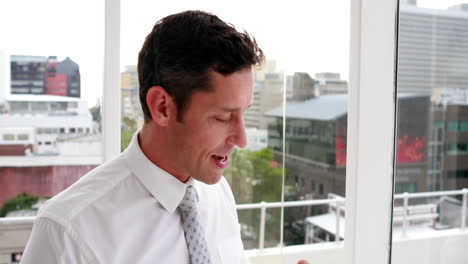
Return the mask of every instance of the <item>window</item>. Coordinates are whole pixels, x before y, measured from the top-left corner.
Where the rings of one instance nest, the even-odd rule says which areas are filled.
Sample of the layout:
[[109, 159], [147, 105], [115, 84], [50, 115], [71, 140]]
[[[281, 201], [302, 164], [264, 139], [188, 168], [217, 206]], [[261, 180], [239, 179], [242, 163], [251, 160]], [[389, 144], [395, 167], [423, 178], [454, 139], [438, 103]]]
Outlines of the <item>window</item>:
[[412, 182], [413, 183], [396, 183], [395, 186], [395, 193], [402, 193], [406, 192], [411, 193], [416, 192], [416, 183]]
[[18, 140], [26, 141], [29, 140], [29, 135], [27, 134], [19, 134], [18, 136]]
[[415, 260], [421, 256], [437, 256], [437, 263], [444, 264], [466, 262], [465, 248], [459, 242], [466, 226], [466, 209], [467, 197], [463, 190], [468, 187], [468, 177], [467, 162], [468, 146], [465, 135], [468, 130], [466, 94], [468, 87], [468, 58], [468, 46], [464, 45], [468, 40], [465, 30], [468, 26], [467, 4], [462, 1], [417, 1], [400, 1], [399, 18], [397, 73], [397, 138], [395, 178], [392, 237], [392, 263], [395, 264], [421, 261], [425, 263], [430, 260]]
[[[449, 131], [458, 132], [467, 132], [468, 130], [468, 121], [452, 121], [448, 122], [448, 129]], [[458, 108], [463, 109], [462, 105], [456, 108]]]
[[448, 149], [447, 154], [452, 155], [464, 155], [468, 154], [468, 144], [466, 143], [454, 143], [456, 144], [450, 143], [452, 144], [448, 144]]
[[[0, 222], [4, 216], [25, 215], [34, 215], [37, 211], [34, 205], [23, 208], [19, 201], [24, 192], [27, 199], [46, 199], [62, 191], [103, 161], [103, 148], [101, 136], [97, 135], [85, 144], [75, 142], [65, 134], [64, 125], [75, 127], [99, 127], [99, 111], [102, 93], [103, 78], [104, 36], [104, 1], [89, 2], [44, 0], [40, 2], [2, 2], [0, 10], [0, 31], [2, 35], [2, 46], [0, 52], [0, 106], [0, 163]], [[12, 230], [7, 230], [8, 237], [4, 238], [8, 244], [0, 245], [0, 260], [9, 261], [5, 256], [14, 245], [8, 243], [22, 236]], [[19, 203], [5, 211], [1, 210], [7, 201]], [[70, 85], [70, 79], [76, 79], [76, 85]], [[81, 18], [86, 12], [86, 20]], [[92, 112], [97, 113], [93, 120]]]
[[4, 134], [3, 136], [3, 140], [6, 141], [13, 141], [15, 139], [15, 135], [13, 134]]
[[[121, 106], [122, 110], [121, 131], [121, 150], [125, 149], [143, 119], [138, 103], [138, 86], [135, 54], [140, 50], [142, 41], [149, 32], [147, 24], [152, 24], [166, 15], [193, 8], [213, 12], [222, 19], [235, 25], [238, 30], [244, 29], [254, 36], [266, 55], [266, 62], [255, 73], [254, 105], [245, 113], [245, 123], [251, 139], [255, 138], [254, 133], [261, 132], [264, 136], [258, 142], [267, 143], [260, 149], [248, 146], [246, 150], [236, 150], [235, 162], [231, 163], [223, 174], [231, 184], [236, 202], [240, 204], [256, 204], [254, 209], [238, 210], [240, 224], [251, 232], [242, 232], [244, 246], [247, 250], [258, 248], [275, 248], [282, 244], [287, 245], [305, 244], [306, 217], [333, 217], [328, 213], [330, 204], [285, 208], [267, 208], [265, 221], [261, 223], [260, 202], [293, 202], [301, 200], [327, 199], [330, 194], [343, 199], [345, 195], [347, 128], [347, 102], [349, 43], [349, 1], [318, 1], [289, 4], [271, 2], [263, 19], [258, 19], [258, 10], [266, 10], [263, 3], [245, 1], [235, 2], [209, 0], [195, 3], [172, 2], [165, 7], [146, 0], [139, 6], [128, 0], [122, 0], [122, 35], [122, 46], [121, 55]], [[327, 178], [337, 183], [326, 190], [323, 184], [317, 187], [306, 184], [313, 180], [318, 182], [322, 178]], [[280, 42], [296, 43], [294, 48], [288, 48]], [[264, 237], [260, 236], [261, 225], [265, 228]], [[279, 14], [286, 15], [286, 19], [278, 19]], [[256, 172], [256, 167], [269, 169]], [[251, 8], [240, 8], [244, 4]], [[277, 32], [283, 32], [280, 38]], [[314, 36], [328, 36], [323, 38]]]
[[[303, 255], [312, 256], [311, 260], [317, 263], [356, 263], [363, 264], [388, 261], [390, 229], [388, 225], [390, 197], [388, 195], [393, 180], [385, 176], [390, 174], [392, 158], [389, 153], [392, 153], [393, 123], [394, 110], [391, 102], [394, 95], [393, 87], [395, 67], [394, 62], [395, 2], [382, 0], [362, 1], [351, 0], [351, 12], [344, 12], [337, 16], [346, 17], [351, 13], [351, 64], [349, 78], [349, 119], [346, 150], [348, 151], [347, 160], [349, 174], [347, 179], [351, 184], [346, 186], [347, 196], [346, 208], [351, 209], [346, 216], [346, 239], [352, 243], [344, 243], [344, 248], [350, 249], [344, 252], [342, 244], [338, 243], [326, 244], [327, 250], [308, 250], [295, 254], [284, 256], [277, 255], [272, 259], [300, 259]], [[120, 131], [120, 123], [112, 122], [107, 119], [102, 125], [107, 134], [103, 136], [106, 158], [118, 152], [113, 149], [118, 138], [114, 134]], [[308, 22], [294, 24], [321, 24], [324, 32], [320, 33], [314, 30], [306, 30], [316, 36], [340, 35], [331, 27], [338, 23], [313, 23], [309, 18], [317, 17], [314, 12], [326, 13], [323, 8], [301, 8], [307, 15], [297, 17], [308, 17]], [[414, 259], [403, 250], [410, 248], [403, 244], [392, 249], [394, 264], [399, 258], [419, 264], [422, 255], [438, 260], [433, 254], [436, 250], [432, 251], [431, 255], [415, 250], [409, 253], [418, 252], [418, 258]], [[293, 39], [294, 35], [300, 35], [292, 28], [282, 29], [269, 25], [269, 29], [276, 29], [274, 33], [282, 37], [275, 41], [277, 45], [286, 46], [284, 41]], [[122, 1], [122, 26], [122, 39], [126, 39], [125, 32], [129, 30], [138, 31], [140, 27], [129, 27], [125, 30], [125, 20], [132, 8], [146, 6], [131, 4]], [[106, 102], [104, 112], [114, 114], [119, 111], [108, 111], [117, 103], [109, 96], [101, 99]], [[287, 151], [289, 146], [279, 138], [274, 140], [277, 144], [274, 149], [281, 152], [284, 146]], [[450, 249], [457, 250], [457, 245], [449, 244], [448, 250], [439, 256], [456, 257], [460, 254], [451, 254]], [[327, 41], [328, 46], [318, 50], [336, 50], [331, 45], [335, 43], [348, 43], [344, 40], [335, 42]], [[113, 65], [107, 61], [105, 70], [109, 73], [109, 67], [117, 73], [119, 65]], [[160, 5], [158, 9], [165, 14], [174, 13], [175, 9], [163, 10], [168, 6]], [[132, 45], [122, 43], [122, 50], [129, 50], [133, 55]], [[7, 25], [2, 19], [14, 20], [0, 14], [0, 26]], [[317, 207], [316, 214], [323, 214], [328, 211]], [[109, 1], [109, 6], [118, 7], [118, 1]], [[116, 23], [107, 23], [109, 27], [118, 27], [120, 21]], [[462, 259], [458, 262], [449, 260], [445, 263], [464, 263]], [[282, 137], [282, 122], [277, 131]], [[127, 64], [129, 60], [124, 59], [123, 53], [121, 63]], [[94, 131], [100, 131], [99, 126], [92, 126]], [[134, 50], [138, 50], [141, 45], [133, 45]], [[107, 34], [111, 35], [117, 31], [108, 30]], [[327, 0], [334, 8], [338, 5]], [[278, 32], [287, 32], [291, 35], [278, 34]], [[203, 5], [194, 7], [198, 9], [204, 9]], [[258, 13], [261, 7], [252, 9]], [[117, 55], [111, 50], [107, 51], [112, 55]], [[259, 254], [255, 258], [261, 259], [263, 255]], [[280, 12], [281, 17], [288, 12]], [[153, 24], [154, 16], [149, 19]], [[437, 190], [440, 182], [436, 181]], [[8, 36], [4, 39], [15, 39]], [[183, 5], [189, 10], [190, 6]], [[30, 9], [36, 11], [38, 7]], [[90, 25], [89, 29], [96, 29]], [[302, 48], [297, 50], [303, 53]], [[424, 78], [425, 81], [433, 78]], [[125, 137], [122, 133], [122, 142]], [[404, 1], [410, 3], [417, 1]], [[434, 177], [441, 174], [437, 172]], [[207, 5], [207, 9], [213, 5]], [[337, 13], [341, 11], [335, 8]], [[344, 55], [336, 57], [344, 58]], [[405, 71], [401, 67], [399, 71]], [[439, 135], [441, 139], [446, 137]], [[107, 88], [112, 89], [110, 84]], [[73, 12], [63, 12], [69, 14]]]
[[448, 171], [447, 174], [449, 179], [463, 179], [468, 178], [468, 170], [457, 170], [455, 171]]

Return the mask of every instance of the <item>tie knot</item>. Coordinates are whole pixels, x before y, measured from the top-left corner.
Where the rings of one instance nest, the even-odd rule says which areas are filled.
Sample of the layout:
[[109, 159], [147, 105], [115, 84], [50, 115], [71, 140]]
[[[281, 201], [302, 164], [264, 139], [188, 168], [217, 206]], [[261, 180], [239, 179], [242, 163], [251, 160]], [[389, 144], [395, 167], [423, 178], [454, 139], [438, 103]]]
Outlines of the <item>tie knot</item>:
[[181, 212], [188, 212], [194, 210], [196, 210], [196, 205], [198, 201], [197, 193], [194, 187], [190, 186], [186, 189], [186, 190], [185, 194], [183, 198], [178, 207], [183, 211]]

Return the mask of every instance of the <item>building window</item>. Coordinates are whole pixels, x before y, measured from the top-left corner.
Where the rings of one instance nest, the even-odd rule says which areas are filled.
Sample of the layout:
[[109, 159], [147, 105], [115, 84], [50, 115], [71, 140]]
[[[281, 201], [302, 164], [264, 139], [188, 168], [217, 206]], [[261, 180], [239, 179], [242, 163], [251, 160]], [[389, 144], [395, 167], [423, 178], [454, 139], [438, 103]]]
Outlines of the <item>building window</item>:
[[458, 132], [468, 132], [468, 121], [451, 121], [449, 122], [448, 123], [448, 129], [449, 131]]
[[445, 121], [434, 121], [433, 126], [435, 128], [441, 128], [443, 129], [445, 125], [444, 122]]
[[447, 175], [449, 179], [468, 179], [468, 170], [456, 170], [454, 171], [449, 171], [448, 170]]
[[18, 140], [22, 140], [25, 141], [29, 140], [29, 135], [27, 134], [19, 134], [18, 136]]
[[4, 134], [3, 136], [3, 140], [6, 141], [13, 141], [15, 138], [14, 134]]
[[468, 154], [468, 144], [466, 143], [455, 143], [453, 144], [448, 144], [448, 149], [447, 153], [450, 155], [463, 155]]
[[76, 128], [70, 128], [69, 131], [69, 133], [75, 133], [76, 132]]
[[323, 184], [319, 184], [319, 193], [320, 195], [324, 194], [324, 188]]
[[411, 193], [416, 192], [416, 183], [414, 182], [410, 182], [412, 183], [396, 183], [395, 186], [395, 193], [402, 193], [406, 192]]

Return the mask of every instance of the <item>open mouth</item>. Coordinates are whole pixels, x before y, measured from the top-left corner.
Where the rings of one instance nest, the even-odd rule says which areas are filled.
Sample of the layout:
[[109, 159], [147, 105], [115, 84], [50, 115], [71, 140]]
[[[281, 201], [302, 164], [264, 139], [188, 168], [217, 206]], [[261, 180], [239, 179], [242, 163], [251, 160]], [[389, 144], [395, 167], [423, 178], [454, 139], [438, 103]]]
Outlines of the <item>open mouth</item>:
[[221, 156], [216, 155], [212, 155], [214, 158], [219, 160], [219, 161], [223, 162], [227, 161], [228, 157], [228, 156], [225, 155]]
[[227, 167], [229, 163], [229, 156], [225, 155], [212, 155], [211, 157], [217, 166], [223, 169]]

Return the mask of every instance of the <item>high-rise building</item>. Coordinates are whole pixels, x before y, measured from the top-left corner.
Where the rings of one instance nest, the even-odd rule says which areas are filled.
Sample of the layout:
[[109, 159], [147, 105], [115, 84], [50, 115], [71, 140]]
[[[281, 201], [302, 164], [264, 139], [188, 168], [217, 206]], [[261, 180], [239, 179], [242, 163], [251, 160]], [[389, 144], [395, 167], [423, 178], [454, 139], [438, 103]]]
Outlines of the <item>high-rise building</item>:
[[346, 80], [342, 80], [339, 73], [331, 72], [322, 72], [320, 73], [316, 73], [314, 78], [315, 80], [316, 91], [316, 96], [320, 95], [335, 94], [346, 94], [348, 91], [348, 84]]
[[[348, 98], [346, 94], [326, 95], [300, 102], [290, 102], [286, 108], [285, 141], [285, 167], [287, 171], [286, 181], [289, 185], [297, 186], [297, 197], [311, 195], [315, 198], [325, 198], [328, 193], [335, 193], [345, 196], [345, 176], [347, 136], [347, 102]], [[405, 122], [398, 123], [397, 132], [398, 147], [396, 155], [397, 163], [396, 169], [397, 181], [395, 185], [396, 193], [407, 192], [419, 192], [428, 190], [427, 167], [427, 141], [429, 110], [429, 95], [399, 94], [398, 107], [405, 116]], [[268, 118], [268, 146], [275, 150], [277, 160], [282, 162], [283, 138], [283, 108], [277, 108], [265, 114]]]
[[57, 63], [57, 73], [60, 76], [66, 75], [67, 85], [68, 87], [67, 92], [69, 97], [73, 97], [80, 98], [81, 94], [81, 90], [80, 73], [78, 64], [76, 63], [68, 57], [66, 59]]
[[314, 81], [308, 73], [302, 72], [296, 72], [292, 75], [287, 77], [287, 82], [286, 86], [287, 92], [286, 96], [288, 101], [302, 101], [310, 99], [317, 96], [314, 85]]
[[254, 98], [252, 106], [245, 112], [244, 118], [246, 127], [250, 127], [255, 128], [262, 130], [267, 128], [267, 120], [264, 116], [265, 113], [277, 107], [282, 105], [284, 96], [283, 92], [284, 82], [284, 78], [283, 73], [276, 72], [274, 73], [266, 73], [263, 80], [255, 82], [254, 93]]
[[47, 58], [44, 56], [29, 56], [11, 55], [11, 94], [46, 94], [46, 80]]
[[255, 71], [255, 85], [253, 93], [253, 104], [245, 113], [244, 117], [246, 127], [251, 128], [255, 128], [263, 130], [267, 128], [267, 121], [263, 114], [277, 107], [282, 105], [284, 95], [284, 73], [276, 71], [276, 61], [268, 61], [260, 68]]
[[47, 64], [46, 77], [46, 94], [53, 95], [64, 96], [68, 96], [68, 76], [65, 74], [61, 74], [57, 72], [57, 57], [53, 56], [49, 56]]
[[[10, 94], [41, 94], [65, 96], [80, 98], [81, 93], [80, 82], [80, 75], [79, 66], [68, 57], [65, 60], [58, 62], [56, 56], [33, 56], [13, 55], [9, 57], [10, 67], [11, 85]], [[8, 58], [2, 58], [5, 60]]]
[[440, 10], [417, 7], [415, 1], [407, 1], [408, 4], [401, 3], [399, 17], [398, 56], [398, 91], [403, 92], [430, 92], [435, 88], [459, 88], [468, 89], [468, 30], [468, 14], [466, 5], [460, 5], [444, 10]]
[[139, 86], [137, 70], [136, 65], [131, 65], [126, 67], [125, 71], [121, 73], [121, 112], [122, 118], [126, 117], [130, 119], [135, 121], [137, 126], [140, 126], [143, 122], [143, 115], [140, 104], [139, 95]]

